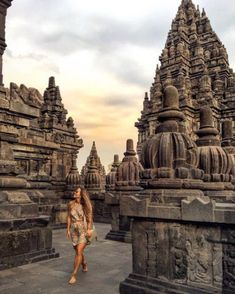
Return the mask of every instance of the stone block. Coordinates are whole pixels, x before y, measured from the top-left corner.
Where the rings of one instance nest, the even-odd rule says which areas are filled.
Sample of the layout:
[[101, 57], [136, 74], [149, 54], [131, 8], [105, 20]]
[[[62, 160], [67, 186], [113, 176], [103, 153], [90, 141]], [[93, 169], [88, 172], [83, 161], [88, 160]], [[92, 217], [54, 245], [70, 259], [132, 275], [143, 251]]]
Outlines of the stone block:
[[150, 200], [148, 199], [144, 199], [138, 198], [134, 196], [124, 196], [120, 198], [120, 213], [121, 215], [132, 216], [140, 216], [142, 217], [147, 216], [148, 205]]
[[209, 199], [205, 200], [200, 198], [196, 198], [192, 200], [182, 200], [181, 205], [181, 210], [182, 220], [193, 221], [210, 222], [214, 221], [214, 216], [215, 202]]
[[6, 200], [11, 204], [19, 204], [32, 203], [32, 202], [27, 194], [23, 192], [17, 191], [18, 192], [12, 191], [2, 191], [1, 193], [0, 191], [0, 196], [6, 197]]
[[27, 181], [25, 179], [14, 177], [7, 176], [5, 177], [6, 176], [2, 177], [1, 175], [0, 180], [0, 188], [5, 188], [3, 189], [10, 188], [25, 188], [27, 185]]
[[118, 205], [119, 203], [119, 196], [118, 194], [106, 193], [105, 196], [105, 203], [109, 205]]

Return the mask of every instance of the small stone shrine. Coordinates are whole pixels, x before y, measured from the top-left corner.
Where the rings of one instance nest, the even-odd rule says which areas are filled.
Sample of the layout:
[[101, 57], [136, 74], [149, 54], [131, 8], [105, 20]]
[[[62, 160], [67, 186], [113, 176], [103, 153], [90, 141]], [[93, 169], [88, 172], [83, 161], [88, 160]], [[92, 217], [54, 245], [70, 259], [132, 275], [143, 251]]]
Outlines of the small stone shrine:
[[229, 67], [226, 49], [213, 31], [206, 13], [195, 7], [191, 0], [182, 0], [176, 17], [173, 21], [165, 47], [160, 58], [161, 68], [157, 67], [154, 82], [150, 90], [150, 98], [145, 94], [144, 107], [141, 117], [136, 125], [139, 131], [138, 152], [143, 169], [140, 173], [140, 185], [144, 190], [137, 192], [132, 192], [120, 198], [120, 215], [132, 218], [132, 237], [133, 271], [120, 285], [120, 294], [188, 293], [203, 294], [221, 293], [230, 294], [235, 292], [235, 212], [234, 169], [235, 165], [234, 122], [235, 118], [234, 107], [235, 84], [233, 71]]
[[131, 232], [130, 234], [131, 221], [129, 217], [120, 214], [120, 200], [123, 196], [128, 195], [132, 192], [142, 190], [141, 186], [140, 188], [139, 174], [142, 169], [142, 167], [138, 161], [134, 150], [133, 141], [132, 139], [128, 139], [126, 143], [126, 151], [123, 160], [117, 168], [116, 173], [116, 178], [114, 191], [107, 191], [105, 198], [105, 203], [111, 207], [112, 218], [111, 225], [111, 231], [106, 235], [106, 239], [108, 239], [130, 243], [131, 241]]
[[[82, 183], [84, 183], [87, 189], [94, 189], [94, 188], [98, 191], [104, 191], [105, 189], [105, 184], [106, 178], [105, 169], [101, 162], [100, 158], [98, 155], [96, 145], [94, 140], [92, 146], [89, 156], [87, 157], [86, 164], [82, 167], [81, 174], [81, 179]], [[93, 160], [94, 158], [93, 165], [95, 165], [98, 173], [100, 177], [100, 183], [97, 185], [96, 183], [96, 187], [89, 187], [89, 185], [86, 185], [85, 182], [86, 175], [89, 169], [89, 167], [91, 164], [91, 160]]]
[[104, 203], [105, 195], [105, 178], [106, 180], [105, 169], [102, 164], [96, 148], [95, 142], [93, 142], [91, 150], [89, 155], [86, 161], [86, 163], [83, 167], [81, 173], [81, 182], [88, 191], [93, 205], [94, 221], [99, 222], [110, 223], [111, 216], [109, 207]]

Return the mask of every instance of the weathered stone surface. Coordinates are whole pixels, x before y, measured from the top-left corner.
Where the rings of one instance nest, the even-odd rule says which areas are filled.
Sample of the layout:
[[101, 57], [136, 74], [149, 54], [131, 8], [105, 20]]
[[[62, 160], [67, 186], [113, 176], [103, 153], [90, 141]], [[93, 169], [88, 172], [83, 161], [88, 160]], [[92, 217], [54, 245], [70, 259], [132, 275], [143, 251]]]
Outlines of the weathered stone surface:
[[182, 210], [182, 220], [193, 221], [205, 222], [209, 222], [214, 221], [214, 213], [215, 201], [211, 201], [210, 199], [205, 200], [198, 198], [196, 198], [191, 201], [186, 200], [182, 200], [181, 208]]
[[[10, 83], [10, 89], [4, 88], [2, 84], [2, 56], [5, 46], [5, 22], [6, 10], [12, 2], [7, 0], [2, 0], [0, 3], [0, 51], [1, 56], [0, 65], [0, 94], [1, 98], [0, 111], [0, 217], [0, 270], [10, 267], [17, 266], [22, 264], [52, 258], [59, 256], [54, 251], [51, 240], [52, 232], [50, 227], [48, 227], [49, 218], [44, 216], [39, 216], [40, 206], [30, 199], [31, 189], [40, 195], [44, 193], [48, 187], [52, 187], [52, 155], [53, 151], [55, 155], [54, 169], [58, 167], [57, 152], [64, 152], [63, 146], [54, 144], [54, 140], [48, 139], [47, 135], [52, 134], [55, 129], [45, 130], [43, 125], [40, 124], [41, 114], [41, 107], [43, 103], [42, 97], [36, 89], [28, 88], [22, 84], [19, 88], [15, 83]], [[72, 150], [78, 147], [75, 139]], [[76, 131], [72, 137], [76, 139]], [[61, 199], [57, 195], [57, 201]], [[52, 144], [46, 141], [52, 141]], [[42, 189], [42, 192], [36, 191]], [[56, 190], [54, 187], [54, 195]]]
[[[224, 234], [232, 234], [234, 228], [228, 226], [210, 225], [197, 224], [176, 222], [144, 221], [136, 219], [132, 225], [133, 227], [132, 235], [133, 241], [133, 274], [123, 282], [120, 286], [121, 293], [131, 293], [131, 288], [134, 293], [139, 289], [140, 293], [161, 293], [161, 291], [172, 291], [176, 290], [180, 293], [223, 293], [228, 293], [233, 290], [233, 273], [231, 276], [231, 267], [233, 263], [227, 248], [234, 250], [234, 244], [226, 238], [223, 238]], [[222, 246], [222, 240], [226, 244]], [[222, 277], [224, 271], [225, 279]], [[146, 238], [142, 237], [147, 234]], [[141, 249], [139, 248], [146, 248], [146, 250]]]
[[94, 220], [95, 222], [110, 223], [111, 223], [111, 214], [110, 205], [109, 207], [105, 201], [106, 193], [98, 192], [90, 192], [90, 198], [93, 206], [93, 210]]

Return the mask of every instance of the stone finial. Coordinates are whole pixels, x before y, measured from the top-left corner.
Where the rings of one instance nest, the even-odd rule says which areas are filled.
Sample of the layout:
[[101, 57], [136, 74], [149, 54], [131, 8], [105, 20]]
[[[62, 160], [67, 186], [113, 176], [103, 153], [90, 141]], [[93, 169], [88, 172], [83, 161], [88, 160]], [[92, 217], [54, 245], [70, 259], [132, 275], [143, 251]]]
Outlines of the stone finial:
[[94, 156], [92, 157], [97, 156], [97, 150], [95, 141], [93, 141], [92, 146], [90, 153], [90, 156]]
[[117, 153], [116, 155], [115, 153], [114, 158], [113, 166], [118, 166], [120, 163], [119, 159], [119, 155]]
[[209, 145], [220, 146], [220, 142], [218, 136], [219, 132], [218, 131], [214, 126], [213, 120], [213, 116], [212, 111], [210, 107], [202, 107], [200, 110], [200, 128], [197, 132], [197, 134], [199, 137], [199, 139], [197, 141], [197, 145], [200, 146], [205, 146]]
[[109, 192], [110, 191], [115, 189], [115, 185], [117, 180], [117, 169], [120, 164], [119, 157], [116, 153], [114, 156], [114, 162], [113, 160], [111, 171], [107, 174], [106, 179], [106, 188]]
[[154, 76], [155, 83], [160, 83], [160, 75], [159, 70], [156, 70], [155, 77]]
[[149, 101], [148, 92], [145, 92], [144, 100], [143, 105], [143, 110], [145, 113], [148, 109], [149, 105]]
[[77, 154], [73, 154], [72, 159], [72, 166], [70, 171], [66, 179], [67, 187], [68, 190], [72, 190], [76, 187], [80, 185], [80, 176], [78, 171], [76, 162], [77, 160]]
[[56, 100], [61, 101], [62, 100], [61, 97], [59, 86], [56, 86], [56, 89], [55, 94]]
[[133, 140], [132, 139], [128, 139], [126, 142], [126, 152], [123, 154], [126, 156], [135, 156], [136, 154], [136, 152], [134, 151], [134, 147]]
[[74, 126], [74, 121], [72, 117], [69, 117], [67, 120], [66, 124], [68, 128], [73, 128]]
[[163, 107], [158, 116], [158, 121], [161, 123], [157, 126], [156, 131], [156, 133], [171, 132], [178, 132], [180, 127], [179, 122], [183, 121], [185, 118], [184, 114], [179, 110], [179, 94], [177, 89], [173, 86], [167, 86], [164, 91], [163, 102]]
[[167, 86], [164, 91], [165, 95], [164, 94], [163, 104], [163, 108], [179, 108], [179, 97], [178, 90], [173, 86]]
[[213, 117], [211, 109], [208, 107], [203, 107], [205, 108], [201, 108], [200, 115], [200, 128], [203, 129], [201, 128], [213, 127]]
[[231, 157], [222, 147], [218, 136], [219, 132], [214, 126], [213, 121], [213, 117], [211, 108], [207, 107], [203, 107], [200, 111], [200, 128], [196, 134], [200, 137], [196, 142], [199, 147], [199, 166], [204, 172], [204, 179], [207, 183], [208, 181], [217, 182], [226, 182], [230, 180], [230, 171], [232, 166]]
[[202, 17], [206, 17], [206, 13], [204, 8], [202, 8]]
[[52, 88], [55, 87], [55, 79], [52, 75], [49, 79], [48, 88]]
[[170, 71], [168, 68], [166, 78], [164, 81], [164, 87], [165, 87], [169, 86], [173, 84], [172, 80], [172, 76]]
[[156, 76], [159, 72], [159, 65], [157, 64], [156, 67], [155, 74]]

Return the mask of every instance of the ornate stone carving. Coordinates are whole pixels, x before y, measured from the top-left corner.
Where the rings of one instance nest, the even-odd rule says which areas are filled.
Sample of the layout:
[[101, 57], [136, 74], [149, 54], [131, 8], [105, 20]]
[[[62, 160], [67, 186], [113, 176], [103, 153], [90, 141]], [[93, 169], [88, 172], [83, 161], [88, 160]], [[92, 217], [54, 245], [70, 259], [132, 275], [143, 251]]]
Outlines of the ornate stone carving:
[[34, 107], [40, 108], [43, 100], [41, 95], [37, 89], [33, 88], [28, 88], [24, 85], [20, 85], [20, 87], [19, 87], [14, 83], [10, 83], [10, 95], [11, 99], [21, 102]]
[[171, 85], [165, 88], [164, 95], [163, 108], [159, 114], [158, 119], [160, 123], [156, 130], [156, 134], [144, 144], [141, 156], [141, 163], [145, 169], [143, 177], [156, 178], [200, 178], [202, 174], [197, 168], [198, 160], [198, 156], [196, 144], [185, 134], [185, 127], [183, 123], [184, 116], [179, 109], [179, 97], [177, 89]]
[[231, 180], [229, 175], [232, 167], [231, 157], [229, 155], [220, 145], [220, 141], [218, 136], [219, 132], [213, 126], [213, 118], [211, 108], [205, 107], [200, 109], [200, 128], [197, 133], [199, 137], [197, 141], [197, 145], [199, 146], [199, 154], [200, 158], [199, 162], [199, 166], [204, 172], [204, 181], [227, 182]]
[[80, 185], [80, 178], [79, 173], [77, 167], [76, 161], [77, 159], [77, 155], [75, 154], [73, 154], [72, 162], [72, 166], [70, 171], [68, 175], [67, 174], [66, 182], [68, 191], [69, 190], [73, 190]]

